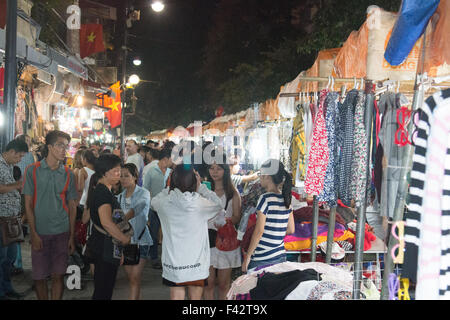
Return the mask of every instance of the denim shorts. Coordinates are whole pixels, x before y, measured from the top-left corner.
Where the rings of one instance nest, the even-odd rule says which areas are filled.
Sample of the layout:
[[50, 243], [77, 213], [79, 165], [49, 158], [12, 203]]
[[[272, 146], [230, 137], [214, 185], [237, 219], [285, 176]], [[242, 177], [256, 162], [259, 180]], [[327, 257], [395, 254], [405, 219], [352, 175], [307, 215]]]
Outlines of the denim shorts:
[[286, 256], [284, 253], [284, 255], [271, 259], [267, 260], [257, 261], [251, 260], [248, 266], [247, 270], [255, 269], [255, 268], [273, 265], [280, 263], [286, 262]]
[[142, 259], [151, 260], [150, 255], [150, 246], [148, 245], [141, 245], [139, 246], [140, 250], [140, 258]]

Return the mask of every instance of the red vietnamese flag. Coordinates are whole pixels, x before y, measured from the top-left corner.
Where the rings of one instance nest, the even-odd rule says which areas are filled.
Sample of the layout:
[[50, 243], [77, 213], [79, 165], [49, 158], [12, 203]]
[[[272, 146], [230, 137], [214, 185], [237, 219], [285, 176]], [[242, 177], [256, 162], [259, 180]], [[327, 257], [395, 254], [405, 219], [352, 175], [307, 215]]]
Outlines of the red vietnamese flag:
[[87, 57], [95, 53], [105, 51], [103, 40], [103, 26], [100, 24], [82, 24], [80, 30], [80, 54], [81, 58]]
[[99, 95], [97, 100], [97, 104], [111, 109], [110, 111], [105, 112], [105, 116], [108, 118], [112, 129], [120, 125], [121, 125], [121, 111], [122, 113], [121, 104], [121, 100], [120, 81], [110, 86], [111, 92], [111, 96], [104, 95], [102, 99]]

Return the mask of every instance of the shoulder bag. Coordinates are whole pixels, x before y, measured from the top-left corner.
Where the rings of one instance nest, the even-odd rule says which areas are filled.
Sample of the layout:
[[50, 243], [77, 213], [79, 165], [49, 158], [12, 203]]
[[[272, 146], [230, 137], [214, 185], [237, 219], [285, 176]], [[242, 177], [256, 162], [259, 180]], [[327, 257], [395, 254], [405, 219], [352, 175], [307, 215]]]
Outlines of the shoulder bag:
[[20, 219], [17, 215], [12, 217], [0, 217], [0, 228], [2, 236], [2, 243], [3, 247], [7, 247], [12, 243], [19, 242], [23, 242], [24, 238], [23, 231]]

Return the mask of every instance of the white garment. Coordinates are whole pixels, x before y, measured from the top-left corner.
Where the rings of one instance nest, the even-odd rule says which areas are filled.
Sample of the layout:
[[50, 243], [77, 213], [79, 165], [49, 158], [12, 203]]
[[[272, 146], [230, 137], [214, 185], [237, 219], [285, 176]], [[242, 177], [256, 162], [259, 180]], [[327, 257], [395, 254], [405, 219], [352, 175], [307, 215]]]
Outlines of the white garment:
[[319, 282], [319, 281], [314, 280], [310, 280], [308, 281], [303, 281], [290, 293], [286, 296], [285, 300], [307, 300], [308, 297], [312, 290]]
[[146, 181], [146, 174], [151, 168], [152, 167], [158, 164], [159, 160], [153, 160], [153, 161], [144, 166], [143, 171], [142, 178], [143, 176], [143, 186], [145, 185]]
[[162, 232], [164, 236], [162, 244], [162, 252], [163, 278], [176, 283], [206, 279], [209, 275], [210, 259], [207, 221], [215, 216], [222, 208], [221, 201], [214, 192], [209, 190], [206, 186], [202, 184], [197, 192], [192, 193], [188, 192], [183, 193], [177, 189], [169, 192], [169, 188], [164, 189], [156, 197], [152, 199], [152, 206], [158, 213], [161, 223]]
[[88, 175], [87, 180], [86, 178], [85, 183], [81, 199], [80, 200], [80, 205], [81, 205], [85, 206], [86, 204], [90, 181], [91, 177], [95, 172], [95, 171], [87, 167], [84, 167]]
[[144, 167], [144, 162], [142, 156], [138, 153], [128, 156], [126, 163], [131, 163], [135, 164], [139, 173]]
[[[230, 251], [221, 251], [214, 247], [210, 249], [211, 258], [210, 260], [211, 266], [217, 269], [222, 269], [237, 268], [242, 265], [241, 250], [240, 246], [234, 250]], [[231, 198], [228, 203], [227, 210], [226, 208], [225, 218], [231, 218], [233, 214], [233, 204]], [[225, 208], [226, 198], [225, 194], [219, 199], [221, 200], [222, 208]], [[208, 221], [208, 228], [212, 228], [211, 225], [211, 221]]]

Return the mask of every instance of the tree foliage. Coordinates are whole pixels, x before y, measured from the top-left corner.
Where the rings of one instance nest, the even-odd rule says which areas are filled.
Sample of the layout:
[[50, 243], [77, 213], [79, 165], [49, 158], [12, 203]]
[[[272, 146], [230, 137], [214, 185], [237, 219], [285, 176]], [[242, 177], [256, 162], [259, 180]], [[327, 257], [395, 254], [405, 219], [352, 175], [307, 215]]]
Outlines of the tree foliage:
[[[209, 84], [207, 101], [212, 109], [222, 104], [228, 114], [245, 109], [255, 102], [262, 102], [277, 95], [282, 85], [294, 79], [300, 72], [309, 68], [313, 63], [319, 51], [323, 49], [340, 47], [353, 30], [358, 30], [365, 20], [367, 7], [374, 4], [388, 11], [398, 11], [402, 0], [327, 0], [321, 1], [291, 0], [279, 1], [275, 7], [272, 1], [251, 1], [239, 2], [235, 0], [222, 0], [214, 15], [214, 21], [205, 51], [205, 61], [202, 67], [202, 74]], [[295, 21], [295, 15], [300, 16], [300, 21]]]

